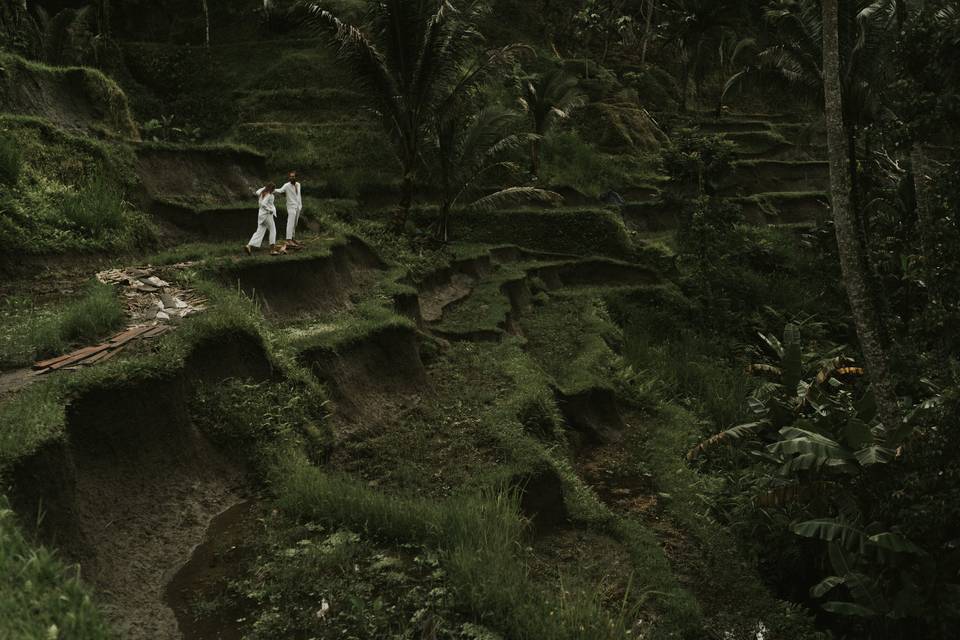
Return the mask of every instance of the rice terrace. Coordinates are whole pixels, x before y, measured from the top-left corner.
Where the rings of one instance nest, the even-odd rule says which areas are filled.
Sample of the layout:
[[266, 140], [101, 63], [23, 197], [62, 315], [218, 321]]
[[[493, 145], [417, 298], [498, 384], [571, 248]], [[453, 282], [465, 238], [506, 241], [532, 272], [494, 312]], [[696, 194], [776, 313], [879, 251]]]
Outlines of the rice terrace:
[[960, 4], [943, 0], [0, 0], [0, 640], [952, 640], [960, 627], [960, 98]]

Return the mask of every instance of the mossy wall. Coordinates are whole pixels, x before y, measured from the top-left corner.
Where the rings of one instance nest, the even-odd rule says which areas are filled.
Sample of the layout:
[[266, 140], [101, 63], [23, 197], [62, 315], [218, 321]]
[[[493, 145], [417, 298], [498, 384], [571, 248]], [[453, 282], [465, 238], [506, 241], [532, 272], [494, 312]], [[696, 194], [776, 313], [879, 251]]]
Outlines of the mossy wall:
[[99, 71], [81, 67], [52, 67], [29, 61], [17, 56], [0, 52], [0, 112], [44, 118], [64, 128], [90, 132], [103, 136], [137, 139], [139, 134], [130, 112], [126, 96], [117, 84]]

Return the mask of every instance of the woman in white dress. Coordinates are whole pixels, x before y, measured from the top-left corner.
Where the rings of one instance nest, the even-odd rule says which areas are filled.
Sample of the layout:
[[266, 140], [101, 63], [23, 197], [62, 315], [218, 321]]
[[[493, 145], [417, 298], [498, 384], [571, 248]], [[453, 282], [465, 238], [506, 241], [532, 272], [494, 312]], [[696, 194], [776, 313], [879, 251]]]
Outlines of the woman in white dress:
[[275, 247], [277, 234], [275, 220], [277, 213], [274, 198], [275, 184], [270, 182], [255, 192], [259, 199], [258, 226], [250, 241], [244, 247], [244, 251], [250, 256], [254, 248], [260, 248], [265, 235], [269, 232], [269, 239], [271, 248]]

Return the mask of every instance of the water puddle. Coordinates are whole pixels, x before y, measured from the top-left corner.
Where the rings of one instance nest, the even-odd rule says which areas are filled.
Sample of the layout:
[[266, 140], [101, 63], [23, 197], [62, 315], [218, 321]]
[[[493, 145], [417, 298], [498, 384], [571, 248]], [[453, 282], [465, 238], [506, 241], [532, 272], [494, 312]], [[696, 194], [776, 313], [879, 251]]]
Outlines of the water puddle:
[[208, 528], [204, 542], [196, 547], [190, 559], [174, 576], [167, 586], [164, 599], [176, 616], [180, 632], [185, 640], [241, 640], [242, 636], [240, 619], [244, 618], [243, 603], [234, 602], [227, 590], [229, 580], [239, 576], [243, 569], [244, 545], [250, 538], [256, 517], [256, 503], [251, 500], [235, 505], [216, 516]]

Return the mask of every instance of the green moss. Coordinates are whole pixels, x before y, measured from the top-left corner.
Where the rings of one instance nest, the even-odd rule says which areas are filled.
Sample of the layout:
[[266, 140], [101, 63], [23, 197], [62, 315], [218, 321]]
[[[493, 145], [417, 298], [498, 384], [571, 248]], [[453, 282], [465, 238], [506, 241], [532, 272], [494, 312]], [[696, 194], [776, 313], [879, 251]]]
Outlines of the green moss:
[[302, 466], [283, 470], [280, 507], [299, 518], [333, 525], [354, 527], [391, 540], [431, 544], [440, 548], [442, 566], [447, 572], [461, 605], [474, 617], [517, 640], [592, 639], [623, 637], [625, 620], [612, 620], [603, 612], [594, 595], [584, 591], [563, 594], [538, 586], [530, 577], [526, 563], [518, 550], [524, 527], [518, 515], [516, 498], [509, 495], [464, 496], [441, 502], [408, 496], [383, 494], [355, 480], [326, 474], [318, 469]]
[[564, 393], [571, 394], [599, 386], [608, 387], [614, 374], [615, 356], [608, 345], [622, 342], [622, 335], [606, 317], [606, 311], [601, 301], [589, 292], [569, 295], [553, 294], [549, 303], [523, 318], [522, 322], [528, 341], [528, 350], [557, 384]]
[[766, 590], [749, 558], [728, 532], [704, 515], [701, 494], [707, 494], [719, 484], [719, 479], [699, 474], [684, 463], [684, 453], [700, 438], [696, 416], [674, 406], [665, 406], [645, 424], [643, 439], [634, 446], [633, 453], [644, 461], [655, 477], [660, 490], [670, 496], [665, 500], [666, 511], [674, 525], [690, 537], [696, 547], [699, 560], [695, 566], [677, 566], [677, 572], [695, 574], [698, 584], [694, 589], [702, 603], [711, 627], [739, 635], [755, 633], [760, 621], [773, 637], [804, 639], [822, 639], [824, 635], [816, 631], [811, 615], [801, 608], [777, 600]]
[[[52, 118], [61, 126], [88, 128], [99, 133], [127, 138], [138, 138], [138, 133], [129, 109], [126, 96], [117, 84], [98, 70], [79, 67], [51, 67], [0, 51], [0, 81], [5, 87], [0, 93], [0, 109], [9, 113]], [[25, 92], [23, 88], [32, 89]]]
[[504, 334], [507, 328], [507, 323], [511, 309], [510, 301], [501, 289], [507, 282], [526, 279], [526, 273], [520, 265], [506, 265], [478, 283], [470, 296], [461, 302], [445, 310], [442, 321], [436, 326], [436, 330], [444, 334], [467, 336], [479, 334]]
[[[627, 257], [634, 251], [620, 216], [612, 210], [565, 208], [561, 209], [523, 209], [477, 213], [457, 213], [451, 221], [451, 234], [460, 242], [496, 245], [511, 244], [523, 247], [576, 255], [600, 255], [618, 257]], [[417, 218], [424, 221], [431, 220], [431, 212], [422, 211], [417, 214]]]
[[296, 351], [318, 349], [330, 350], [335, 352], [348, 348], [373, 333], [393, 328], [402, 328], [412, 331], [416, 328], [411, 320], [399, 316], [374, 301], [370, 301], [359, 305], [350, 311], [336, 314], [327, 322], [294, 332], [289, 345]]
[[226, 335], [245, 333], [255, 336], [261, 335], [263, 322], [253, 304], [238, 294], [201, 282], [194, 285], [210, 301], [211, 309], [193, 318], [167, 337], [161, 339], [155, 353], [118, 357], [95, 367], [84, 368], [79, 371], [56, 374], [27, 388], [0, 405], [0, 473], [13, 462], [33, 452], [45, 442], [61, 437], [64, 429], [64, 407], [71, 397], [93, 389], [113, 387], [118, 381], [141, 380], [175, 375], [182, 370], [185, 361], [195, 345]]
[[295, 168], [303, 175], [317, 177], [311, 187], [333, 197], [351, 197], [372, 191], [382, 191], [399, 183], [399, 169], [390, 144], [379, 123], [371, 118], [355, 117], [347, 121], [316, 124], [277, 122], [241, 124], [232, 136], [234, 140], [253, 145], [266, 153], [269, 169], [276, 171], [285, 171]]
[[138, 148], [150, 151], [153, 150], [183, 152], [198, 152], [210, 154], [220, 154], [225, 155], [238, 154], [254, 156], [256, 158], [265, 158], [264, 154], [248, 144], [223, 142], [201, 143], [180, 143], [164, 141], [151, 141], [143, 141]]
[[0, 189], [0, 230], [8, 239], [3, 257], [12, 258], [20, 254], [42, 254], [78, 251], [115, 251], [150, 247], [155, 241], [153, 226], [145, 216], [127, 203], [136, 182], [133, 152], [128, 145], [103, 142], [61, 130], [50, 122], [32, 117], [0, 115], [0, 134], [15, 140], [21, 159], [21, 174], [18, 183]]

